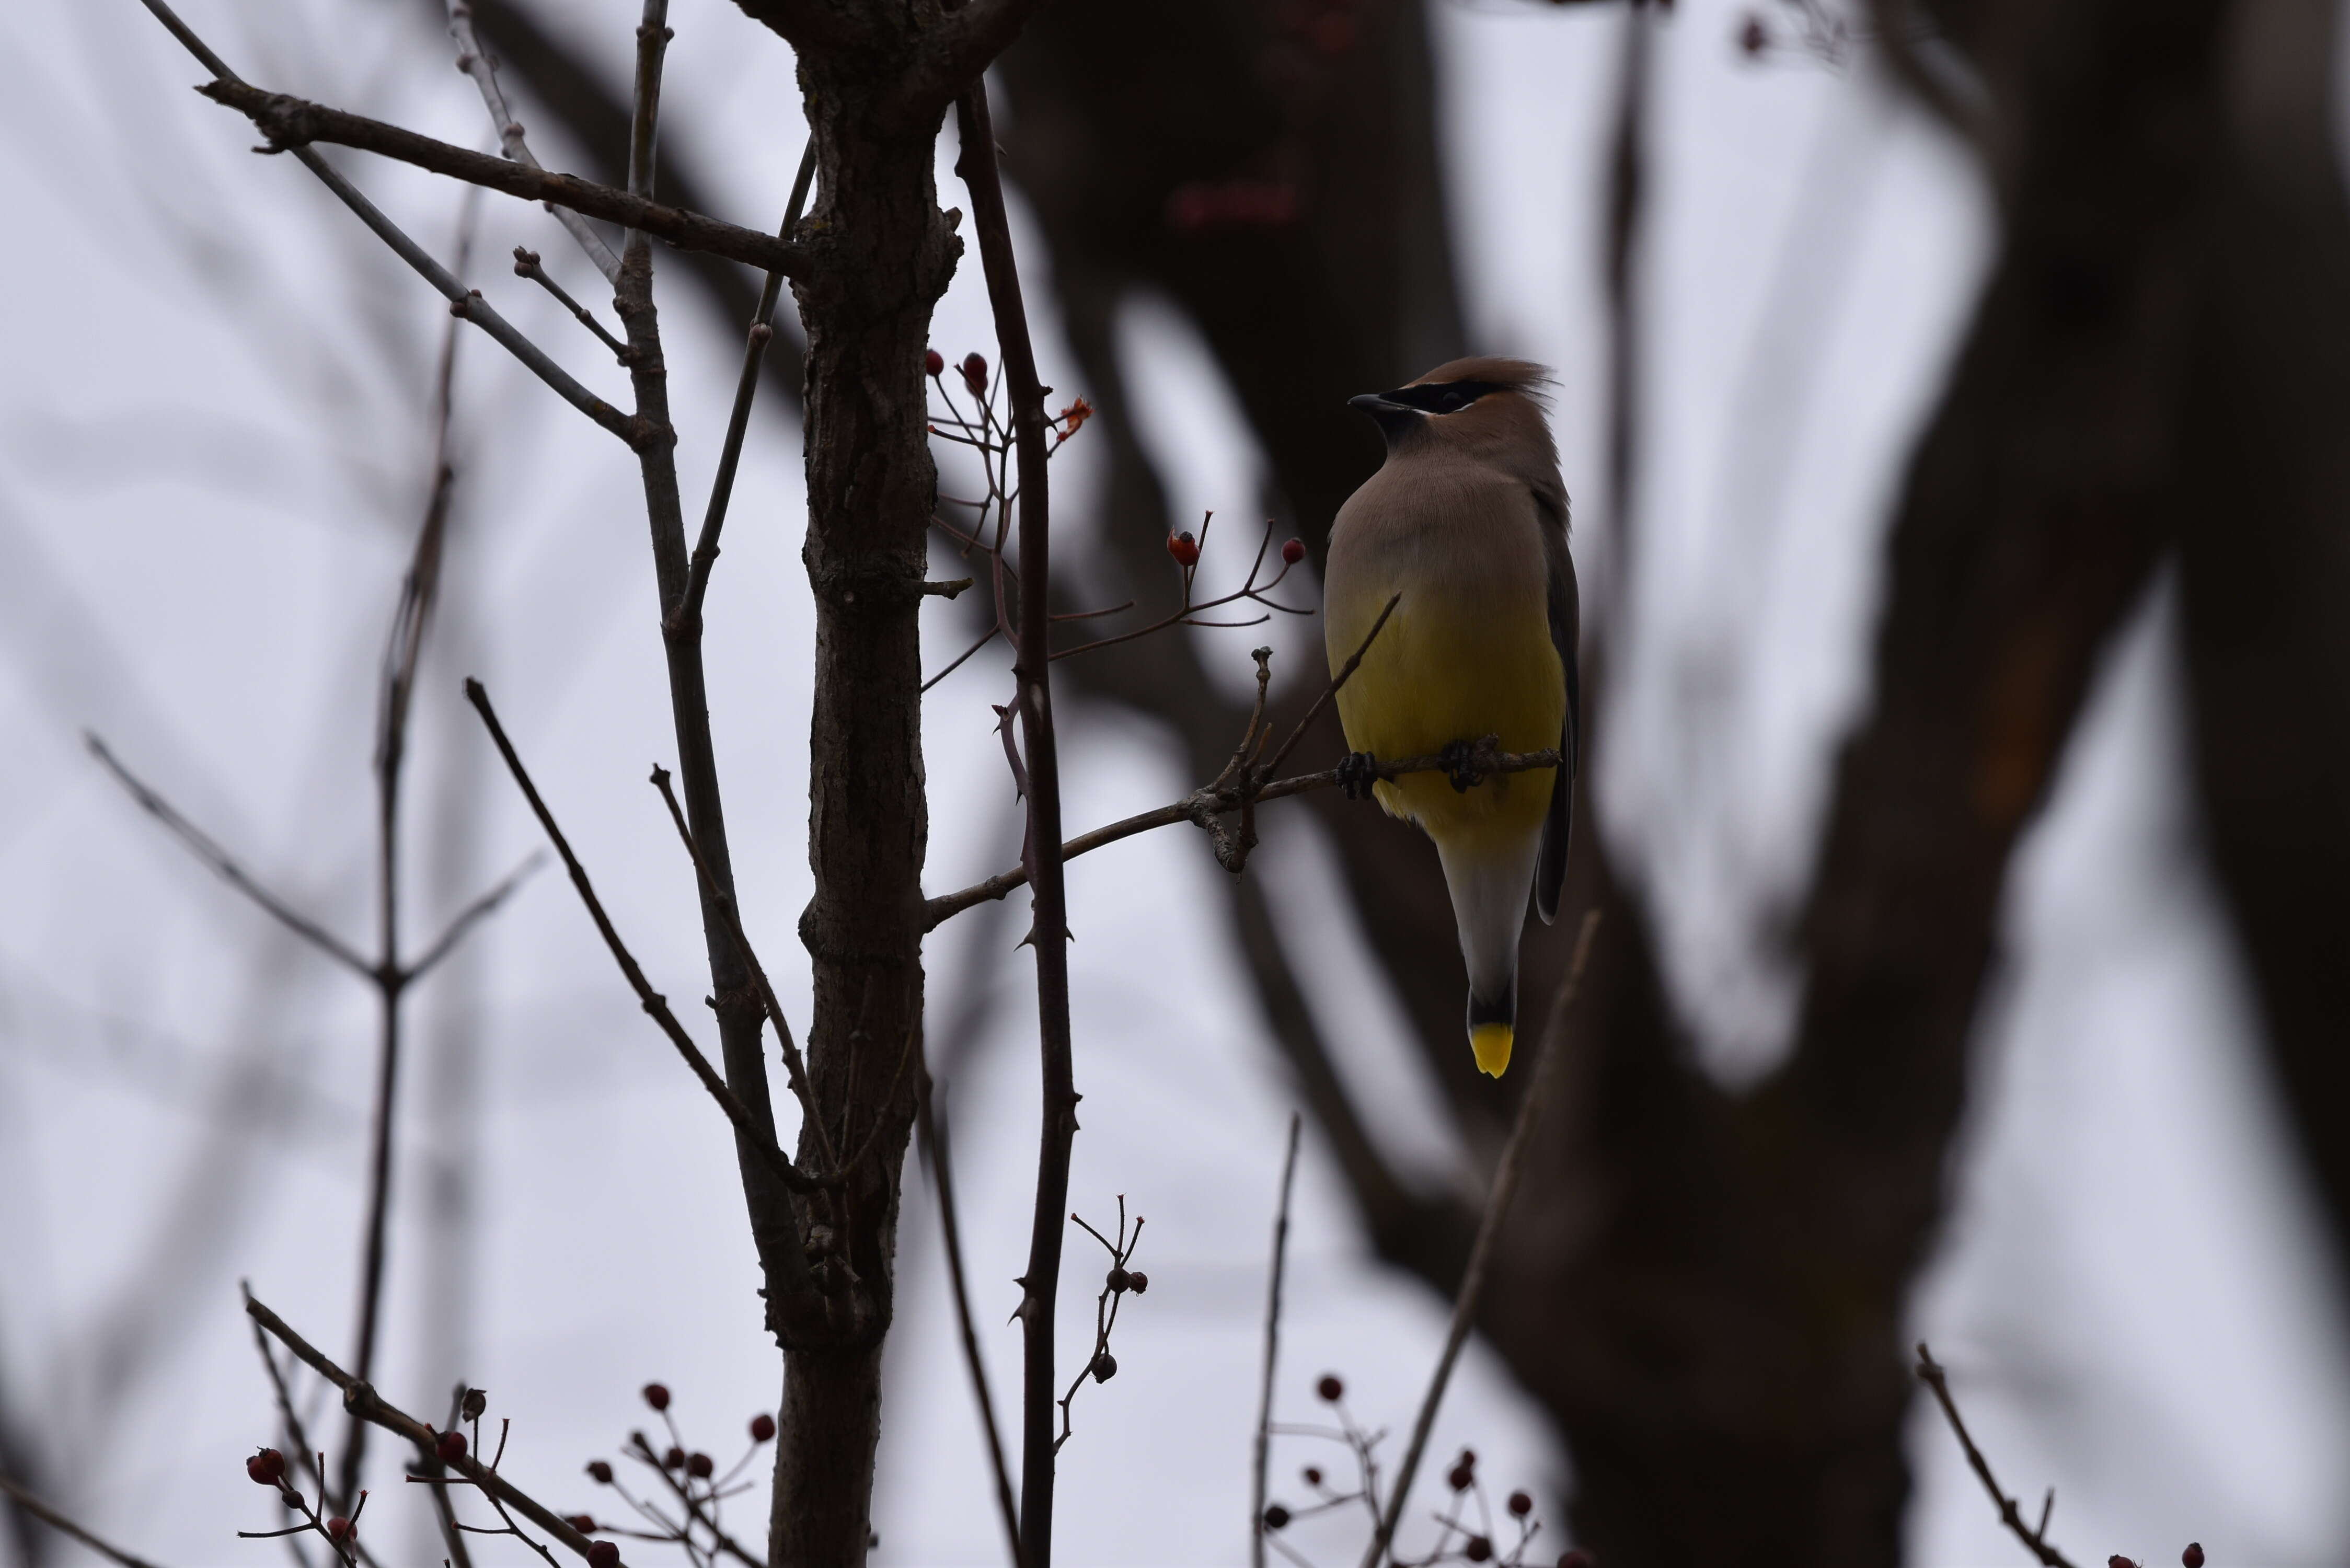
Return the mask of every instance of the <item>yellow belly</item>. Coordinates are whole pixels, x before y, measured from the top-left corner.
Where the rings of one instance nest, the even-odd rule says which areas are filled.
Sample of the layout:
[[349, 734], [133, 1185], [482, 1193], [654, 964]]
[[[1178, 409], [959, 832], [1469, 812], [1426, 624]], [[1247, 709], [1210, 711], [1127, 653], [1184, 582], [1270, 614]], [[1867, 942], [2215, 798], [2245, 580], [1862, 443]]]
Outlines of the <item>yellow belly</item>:
[[[1417, 606], [1401, 602], [1336, 700], [1348, 747], [1389, 761], [1436, 753], [1450, 742], [1496, 734], [1506, 751], [1523, 752], [1556, 747], [1561, 740], [1565, 711], [1565, 678], [1536, 588], [1526, 602], [1505, 605], [1440, 599]], [[1376, 785], [1377, 797], [1390, 813], [1419, 824], [1432, 836], [1473, 853], [1489, 838], [1499, 848], [1539, 829], [1549, 805], [1555, 776], [1547, 770], [1497, 776], [1462, 794], [1440, 773], [1418, 774]], [[1360, 646], [1385, 597], [1363, 618], [1334, 618], [1326, 631], [1336, 667]], [[1361, 625], [1338, 625], [1337, 618], [1360, 618]]]

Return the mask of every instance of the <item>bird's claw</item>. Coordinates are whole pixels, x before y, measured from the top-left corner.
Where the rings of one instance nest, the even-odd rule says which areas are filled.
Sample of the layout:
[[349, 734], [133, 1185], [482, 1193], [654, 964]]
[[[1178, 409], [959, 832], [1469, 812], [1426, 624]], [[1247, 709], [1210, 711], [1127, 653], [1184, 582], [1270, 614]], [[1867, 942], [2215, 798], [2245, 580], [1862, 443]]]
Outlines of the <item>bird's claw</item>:
[[1482, 782], [1484, 775], [1478, 766], [1478, 743], [1457, 739], [1442, 747], [1439, 755], [1449, 780], [1457, 793], [1464, 794]]
[[1346, 753], [1336, 767], [1337, 780], [1347, 800], [1371, 799], [1378, 775], [1376, 757], [1368, 751]]

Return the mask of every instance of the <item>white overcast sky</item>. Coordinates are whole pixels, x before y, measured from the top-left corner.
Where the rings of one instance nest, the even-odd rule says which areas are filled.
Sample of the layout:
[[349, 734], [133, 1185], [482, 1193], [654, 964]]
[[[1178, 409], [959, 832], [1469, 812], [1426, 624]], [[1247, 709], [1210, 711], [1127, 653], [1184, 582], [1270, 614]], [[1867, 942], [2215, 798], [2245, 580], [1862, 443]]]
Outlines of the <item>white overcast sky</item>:
[[[371, 678], [427, 471], [426, 381], [447, 317], [291, 160], [250, 157], [244, 122], [186, 90], [203, 74], [131, 0], [0, 11], [0, 1377], [11, 1410], [46, 1445], [60, 1501], [134, 1549], [174, 1564], [273, 1562], [277, 1549], [233, 1538], [276, 1521], [237, 1469], [276, 1424], [242, 1324], [236, 1280], [338, 1352], [349, 1336], [373, 1003], [349, 979], [293, 946], [141, 818], [82, 751], [86, 727], [262, 872], [349, 934], [369, 927]], [[2350, 1550], [2350, 1364], [2336, 1276], [2256, 1053], [2243, 973], [2220, 922], [2181, 783], [2180, 714], [2167, 601], [2158, 600], [2111, 660], [2012, 889], [1951, 1225], [1912, 1314], [1953, 1375], [2003, 1480], [2028, 1496], [2053, 1482], [2058, 1536], [2078, 1558], [2170, 1559], [2190, 1537], [2220, 1563], [2337, 1563]], [[1944, 139], [1863, 65], [1752, 64], [1733, 47], [1738, 9], [1687, 0], [1664, 26], [1653, 130], [1639, 568], [1617, 649], [1602, 827], [1652, 884], [1670, 972], [1711, 1062], [1750, 1078], [1780, 1050], [1790, 994], [1758, 934], [1806, 875], [1830, 744], [1863, 700], [1876, 540], [1989, 252], [1979, 182]], [[462, 1372], [515, 1422], [508, 1470], [549, 1502], [611, 1512], [578, 1470], [646, 1418], [634, 1390], [651, 1376], [677, 1390], [677, 1414], [722, 1459], [775, 1406], [729, 1138], [634, 1005], [559, 876], [543, 876], [419, 999], [409, 1102], [461, 1133], [411, 1133], [380, 1386], [420, 1412]], [[1083, 1131], [1073, 1201], [1148, 1217], [1117, 1381], [1087, 1390], [1063, 1459], [1061, 1552], [1104, 1565], [1242, 1561], [1263, 1252], [1290, 1106], [1192, 836], [1140, 839], [1071, 872]], [[426, 673], [412, 774], [411, 942], [537, 836], [457, 694], [458, 677], [487, 682], [657, 986], [702, 993], [691, 873], [644, 782], [673, 756], [636, 475], [629, 457], [469, 332], [461, 348], [459, 545]], [[1622, 13], [1479, 1], [1433, 8], [1458, 256], [1474, 346], [1557, 366], [1569, 485], [1599, 496], [1596, 185]], [[710, 601], [712, 705], [752, 928], [801, 1018], [808, 593], [796, 441], [775, 421], [757, 424]], [[934, 1212], [910, 1181], [878, 1509], [878, 1563], [1001, 1560], [962, 1375], [945, 1314]], [[1024, 1251], [1035, 1089], [1028, 966], [1003, 920], [934, 943], [931, 995], [993, 982], [1002, 1005], [953, 1095], [966, 1241], [998, 1398], [1016, 1386], [1017, 1334], [1002, 1323]], [[476, 143], [479, 102], [412, 0], [185, 0], [184, 14], [250, 78]], [[1310, 1132], [1296, 1217], [1281, 1402], [1308, 1409], [1326, 1369], [1367, 1420], [1408, 1420], [1444, 1309], [1426, 1290], [1378, 1269]], [[714, 182], [727, 217], [773, 223], [805, 134], [787, 51], [723, 0], [676, 0], [665, 130]], [[1265, 872], [1314, 939], [1315, 990], [1350, 1043], [1348, 1067], [1410, 1168], [1447, 1179], [1453, 1147], [1302, 815], [1270, 818]], [[1262, 461], [1181, 317], [1139, 298], [1120, 325], [1149, 384], [1133, 389], [1178, 510], [1242, 508]], [[943, 888], [999, 867], [1017, 847], [983, 660], [938, 688], [927, 710], [931, 882]], [[518, 242], [588, 297], [593, 275], [537, 211], [484, 197], [470, 281], [607, 396], [626, 389], [590, 342], [503, 265]], [[1560, 1449], [1496, 1361], [1472, 1349], [1438, 1429], [1559, 1517]], [[1076, 706], [1067, 817], [1083, 825], [1170, 798], [1173, 748], [1148, 729]], [[713, 462], [739, 339], [672, 286], [666, 320], [690, 502]], [[1922, 1564], [2015, 1560], [1937, 1426], [1913, 1432], [1919, 1490], [1909, 1524]], [[452, 254], [455, 189], [384, 163], [339, 160], [431, 249]], [[618, 81], [638, 8], [628, 0], [544, 4]], [[373, 1539], [402, 1561], [436, 1561], [425, 1509], [391, 1483], [368, 1512]], [[478, 1227], [460, 1248], [421, 1224], [428, 1171], [468, 1173]], [[949, 356], [993, 348], [974, 266], [939, 312]], [[1081, 536], [1097, 472], [1082, 438], [1062, 462], [1062, 525]], [[1093, 1244], [1069, 1246], [1066, 1356], [1081, 1355]], [[1085, 389], [1041, 309], [1045, 378]], [[1049, 299], [1042, 249], [1022, 229], [1032, 300]]]

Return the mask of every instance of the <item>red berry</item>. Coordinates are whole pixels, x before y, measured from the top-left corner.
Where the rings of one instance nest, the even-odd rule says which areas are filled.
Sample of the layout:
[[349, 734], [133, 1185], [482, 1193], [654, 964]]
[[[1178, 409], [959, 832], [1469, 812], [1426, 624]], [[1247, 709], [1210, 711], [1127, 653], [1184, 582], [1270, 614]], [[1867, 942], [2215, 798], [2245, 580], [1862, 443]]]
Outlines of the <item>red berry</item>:
[[1457, 1464], [1448, 1474], [1448, 1484], [1454, 1492], [1466, 1491], [1474, 1481], [1473, 1469], [1466, 1464]]
[[331, 1518], [327, 1521], [327, 1532], [332, 1542], [340, 1542], [348, 1539], [352, 1532], [352, 1521], [348, 1518], [338, 1515]]
[[680, 1448], [672, 1446], [665, 1453], [662, 1459], [664, 1469], [676, 1469], [684, 1468], [687, 1462], [687, 1457], [684, 1450]]
[[1770, 42], [1769, 31], [1760, 16], [1749, 14], [1739, 35], [1741, 47], [1748, 56], [1759, 56], [1768, 48]]
[[1133, 1293], [1139, 1295], [1148, 1292], [1149, 1275], [1141, 1271], [1133, 1271], [1128, 1273], [1128, 1287]]
[[1097, 1355], [1088, 1368], [1097, 1383], [1106, 1383], [1117, 1375], [1118, 1365], [1113, 1355], [1106, 1350]]
[[285, 1459], [282, 1452], [273, 1448], [265, 1448], [259, 1450], [245, 1462], [249, 1479], [258, 1484], [268, 1486], [276, 1486], [285, 1474]]
[[777, 1430], [773, 1417], [762, 1412], [752, 1419], [749, 1428], [751, 1437], [754, 1442], [763, 1444], [773, 1439]]
[[1196, 566], [1200, 558], [1200, 550], [1197, 541], [1190, 532], [1184, 531], [1170, 536], [1167, 543], [1168, 551], [1179, 565], [1187, 568]]
[[1318, 1487], [1322, 1484], [1323, 1473], [1318, 1467], [1308, 1466], [1303, 1469], [1302, 1476], [1306, 1485], [1313, 1487]]
[[1529, 1494], [1522, 1490], [1511, 1493], [1507, 1502], [1508, 1512], [1514, 1517], [1523, 1519], [1532, 1512], [1534, 1503]]
[[934, 348], [926, 351], [924, 361], [925, 375], [935, 378], [942, 374], [945, 365], [943, 356]]
[[961, 373], [967, 388], [974, 397], [984, 398], [986, 393], [988, 366], [985, 358], [975, 351], [967, 355], [961, 364]]
[[2205, 1553], [2199, 1542], [2190, 1542], [2182, 1553], [2181, 1561], [2184, 1568], [2204, 1568]]
[[585, 1514], [568, 1516], [567, 1521], [574, 1529], [583, 1533], [588, 1533], [595, 1531], [596, 1525], [592, 1516]]
[[2109, 1556], [2107, 1568], [2139, 1568], [2138, 1564], [2133, 1560], [2120, 1554], [2114, 1554]]
[[467, 1451], [467, 1440], [462, 1432], [452, 1430], [441, 1434], [435, 1444], [435, 1451], [443, 1463], [452, 1464], [463, 1459]]
[[602, 1485], [613, 1484], [613, 1469], [608, 1461], [598, 1459], [589, 1462], [586, 1468], [587, 1471], [597, 1483]]
[[687, 1464], [689, 1473], [695, 1478], [707, 1479], [714, 1473], [714, 1462], [710, 1455], [701, 1452], [695, 1452], [690, 1456]]
[[642, 1390], [642, 1397], [649, 1407], [658, 1412], [666, 1410], [671, 1403], [671, 1393], [664, 1385], [656, 1382], [646, 1385]]
[[1277, 1532], [1283, 1529], [1290, 1522], [1291, 1515], [1284, 1506], [1275, 1502], [1264, 1509], [1263, 1524], [1267, 1532]]
[[1475, 1450], [1464, 1447], [1461, 1452], [1457, 1462], [1461, 1467], [1473, 1470], [1478, 1459]]
[[1464, 1548], [1464, 1555], [1471, 1563], [1483, 1563], [1491, 1560], [1493, 1553], [1493, 1546], [1490, 1538], [1480, 1535], [1471, 1537]]
[[1303, 540], [1293, 536], [1283, 544], [1281, 554], [1284, 563], [1294, 566], [1302, 561], [1307, 553]]
[[1340, 1378], [1335, 1375], [1325, 1375], [1317, 1381], [1316, 1389], [1318, 1397], [1326, 1402], [1336, 1403], [1344, 1395], [1344, 1386]]
[[587, 1554], [587, 1561], [590, 1568], [618, 1568], [620, 1559], [619, 1548], [615, 1542], [608, 1541], [597, 1541], [591, 1544]]

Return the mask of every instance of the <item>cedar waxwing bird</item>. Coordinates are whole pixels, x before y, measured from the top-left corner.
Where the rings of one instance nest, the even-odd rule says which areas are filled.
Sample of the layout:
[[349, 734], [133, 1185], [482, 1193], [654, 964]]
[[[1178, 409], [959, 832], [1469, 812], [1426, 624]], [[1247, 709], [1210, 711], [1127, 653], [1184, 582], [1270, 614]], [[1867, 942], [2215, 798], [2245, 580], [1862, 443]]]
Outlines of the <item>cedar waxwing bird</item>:
[[[1389, 814], [1417, 823], [1436, 845], [1452, 903], [1469, 980], [1468, 1033], [1479, 1068], [1498, 1078], [1513, 1048], [1517, 960], [1530, 887], [1544, 922], [1555, 919], [1567, 860], [1579, 718], [1577, 586], [1567, 541], [1568, 504], [1541, 398], [1548, 374], [1525, 361], [1475, 357], [1444, 364], [1405, 388], [1350, 400], [1377, 423], [1388, 447], [1384, 465], [1342, 505], [1333, 524], [1326, 566], [1326, 649], [1334, 678], [1368, 637], [1391, 597], [1397, 606], [1336, 698], [1355, 778], [1363, 778], [1374, 760], [1442, 753], [1453, 768], [1373, 783], [1372, 793]], [[1558, 748], [1561, 767], [1497, 775], [1471, 785], [1469, 752], [1490, 733], [1510, 753]]]

